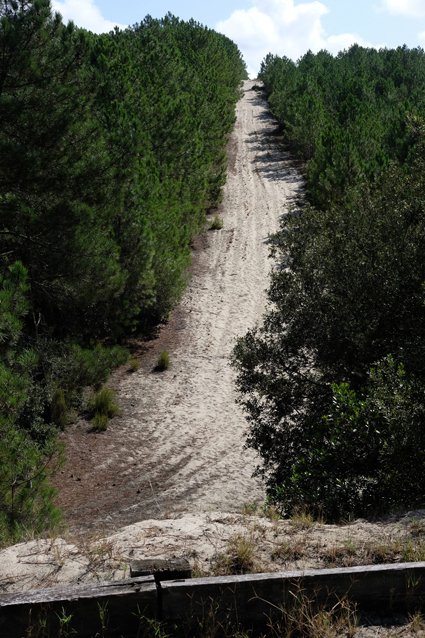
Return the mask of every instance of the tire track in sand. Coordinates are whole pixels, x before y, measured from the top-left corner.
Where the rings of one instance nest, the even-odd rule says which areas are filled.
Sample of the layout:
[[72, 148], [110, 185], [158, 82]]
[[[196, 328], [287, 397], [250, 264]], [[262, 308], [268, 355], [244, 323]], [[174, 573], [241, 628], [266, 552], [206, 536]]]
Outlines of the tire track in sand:
[[[195, 257], [196, 265], [184, 297], [135, 373], [114, 376], [122, 412], [102, 435], [88, 434], [86, 425], [80, 424], [65, 434], [67, 461], [58, 482], [61, 491], [59, 502], [73, 531], [86, 529], [111, 530], [148, 518], [164, 518], [203, 511], [235, 512], [245, 503], [261, 500], [264, 496], [262, 485], [251, 475], [258, 461], [253, 451], [244, 449], [246, 423], [241, 409], [237, 404], [229, 357], [236, 338], [260, 321], [266, 304], [266, 291], [271, 264], [267, 236], [277, 230], [280, 216], [287, 211], [300, 186], [300, 177], [278, 145], [275, 123], [268, 114], [266, 102], [250, 80], [243, 85], [243, 96], [237, 106], [235, 127], [229, 143], [229, 166], [221, 211], [224, 221], [223, 230], [208, 233], [204, 241], [208, 245]], [[166, 348], [170, 353], [172, 368], [161, 374], [152, 374], [152, 362], [159, 351]]]

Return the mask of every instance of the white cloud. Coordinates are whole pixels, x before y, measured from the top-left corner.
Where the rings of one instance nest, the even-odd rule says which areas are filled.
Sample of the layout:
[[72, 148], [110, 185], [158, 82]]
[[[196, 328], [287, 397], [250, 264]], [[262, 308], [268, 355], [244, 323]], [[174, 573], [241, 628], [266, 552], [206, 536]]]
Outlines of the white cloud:
[[425, 4], [424, 0], [383, 0], [382, 4], [382, 8], [388, 12], [393, 15], [403, 15], [407, 17], [425, 17]]
[[252, 7], [247, 10], [234, 11], [227, 20], [220, 21], [215, 28], [237, 43], [244, 57], [250, 76], [255, 76], [259, 69], [260, 63], [269, 52], [278, 55], [284, 55], [296, 60], [310, 49], [314, 52], [324, 49], [335, 53], [356, 43], [369, 46], [360, 36], [348, 33], [326, 36], [321, 20], [328, 12], [327, 6], [317, 0], [309, 2], [298, 3], [294, 0], [252, 0]]
[[371, 47], [380, 48], [385, 45], [378, 45], [369, 43], [360, 36], [355, 34], [349, 33], [342, 33], [340, 34], [327, 36], [325, 39], [325, 46], [321, 48], [325, 48], [332, 53], [337, 53], [345, 49], [347, 49], [354, 44], [357, 44], [364, 47]]
[[52, 0], [52, 8], [54, 12], [59, 12], [62, 16], [65, 23], [71, 20], [78, 26], [96, 33], [102, 33], [112, 31], [116, 25], [121, 28], [125, 26], [108, 20], [103, 17], [100, 10], [96, 5], [94, 0]]

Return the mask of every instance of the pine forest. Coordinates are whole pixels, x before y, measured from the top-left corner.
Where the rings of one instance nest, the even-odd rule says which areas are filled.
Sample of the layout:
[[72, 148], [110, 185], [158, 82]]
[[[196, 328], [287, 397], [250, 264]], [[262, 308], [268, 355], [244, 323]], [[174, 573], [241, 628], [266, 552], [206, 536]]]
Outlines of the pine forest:
[[131, 334], [146, 331], [166, 317], [184, 289], [192, 237], [205, 226], [205, 213], [219, 202], [226, 169], [225, 147], [234, 122], [234, 110], [246, 69], [236, 45], [227, 38], [193, 21], [184, 22], [170, 14], [160, 21], [148, 17], [126, 30], [97, 35], [63, 22], [58, 14], [53, 14], [48, 0], [1, 0], [0, 11], [0, 539], [15, 540], [29, 524], [36, 533], [57, 519], [48, 477], [60, 460], [56, 433], [65, 427], [72, 413], [81, 409], [83, 387], [100, 388], [111, 370], [129, 357], [121, 342]]

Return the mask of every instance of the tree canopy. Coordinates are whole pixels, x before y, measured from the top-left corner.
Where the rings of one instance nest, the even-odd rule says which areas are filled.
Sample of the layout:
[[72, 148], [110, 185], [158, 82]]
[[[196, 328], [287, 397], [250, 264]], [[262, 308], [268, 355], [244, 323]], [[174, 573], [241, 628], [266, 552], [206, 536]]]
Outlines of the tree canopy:
[[287, 143], [305, 162], [306, 200], [285, 216], [273, 244], [278, 263], [273, 273], [268, 297], [272, 303], [262, 325], [240, 340], [234, 352], [240, 395], [250, 423], [249, 444], [260, 452], [270, 495], [286, 515], [301, 508], [331, 519], [386, 511], [402, 505], [409, 506], [424, 502], [425, 438], [425, 208], [423, 102], [425, 55], [422, 50], [373, 51], [355, 46], [335, 57], [325, 52], [305, 55], [298, 63], [269, 55], [263, 63], [261, 76]]
[[[39, 525], [53, 513], [47, 480], [55, 430], [66, 425], [66, 411], [80, 406], [82, 387], [103, 383], [109, 370], [127, 356], [116, 343], [166, 317], [185, 285], [192, 236], [203, 228], [206, 211], [218, 203], [225, 176], [225, 146], [234, 121], [234, 110], [241, 80], [247, 75], [238, 47], [226, 37], [195, 22], [184, 22], [170, 14], [158, 21], [149, 17], [128, 29], [98, 36], [61, 21], [61, 16], [52, 13], [49, 0], [0, 0], [0, 375], [2, 379], [0, 430], [0, 533], [16, 535], [39, 510]], [[34, 467], [42, 468], [37, 481]]]

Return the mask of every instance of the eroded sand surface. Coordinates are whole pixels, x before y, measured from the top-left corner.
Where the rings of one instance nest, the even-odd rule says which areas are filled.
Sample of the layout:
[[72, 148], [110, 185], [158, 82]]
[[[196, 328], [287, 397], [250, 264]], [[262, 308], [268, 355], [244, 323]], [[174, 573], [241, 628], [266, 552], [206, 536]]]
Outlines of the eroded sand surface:
[[[138, 372], [122, 374], [115, 379], [121, 411], [103, 435], [88, 434], [86, 423], [71, 429], [65, 437], [68, 460], [62, 473], [60, 503], [70, 528], [112, 531], [127, 524], [150, 518], [164, 518], [181, 514], [217, 510], [235, 513], [245, 504], [263, 500], [263, 487], [251, 476], [257, 462], [254, 452], [244, 449], [246, 424], [242, 410], [237, 404], [229, 358], [236, 339], [261, 320], [265, 307], [270, 265], [268, 236], [277, 230], [280, 216], [286, 213], [300, 186], [300, 178], [288, 159], [283, 159], [275, 124], [266, 110], [266, 103], [251, 81], [244, 83], [243, 96], [237, 106], [237, 120], [229, 145], [228, 176], [220, 213], [224, 221], [223, 230], [207, 232], [202, 249], [197, 251], [191, 279], [183, 300], [144, 357]], [[152, 372], [157, 353], [164, 349], [170, 352], [172, 368], [160, 374]]]

